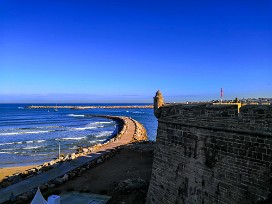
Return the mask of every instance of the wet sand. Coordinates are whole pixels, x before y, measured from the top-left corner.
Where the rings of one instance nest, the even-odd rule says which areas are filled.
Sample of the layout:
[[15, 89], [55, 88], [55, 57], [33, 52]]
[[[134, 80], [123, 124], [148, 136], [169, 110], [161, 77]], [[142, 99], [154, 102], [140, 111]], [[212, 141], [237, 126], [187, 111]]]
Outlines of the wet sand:
[[29, 165], [27, 166], [20, 166], [10, 167], [0, 168], [0, 182], [7, 176], [17, 173], [21, 173], [29, 169], [36, 167], [38, 165]]

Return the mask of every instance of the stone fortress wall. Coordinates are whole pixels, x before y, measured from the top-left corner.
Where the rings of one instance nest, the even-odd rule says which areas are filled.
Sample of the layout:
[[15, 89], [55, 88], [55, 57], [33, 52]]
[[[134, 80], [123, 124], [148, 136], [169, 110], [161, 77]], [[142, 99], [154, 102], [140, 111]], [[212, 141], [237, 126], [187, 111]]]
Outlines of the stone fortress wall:
[[147, 203], [150, 204], [170, 203], [175, 204], [204, 204], [208, 203], [229, 204], [261, 203], [262, 200], [267, 200], [272, 189], [272, 106], [242, 106], [238, 114], [238, 105], [232, 105], [192, 104], [191, 105], [181, 104], [163, 105], [162, 101], [162, 97], [156, 97], [162, 93], [157, 94], [154, 98], [154, 112], [158, 120], [158, 128], [152, 175], [147, 198]]

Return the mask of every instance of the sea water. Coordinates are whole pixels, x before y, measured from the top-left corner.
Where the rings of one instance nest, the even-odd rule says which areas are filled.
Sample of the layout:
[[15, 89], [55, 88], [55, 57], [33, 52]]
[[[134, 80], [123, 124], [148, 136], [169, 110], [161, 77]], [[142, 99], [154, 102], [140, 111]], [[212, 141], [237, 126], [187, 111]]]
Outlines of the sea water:
[[[102, 143], [113, 136], [117, 129], [115, 122], [109, 119], [104, 118], [85, 116], [89, 114], [98, 115], [127, 116], [135, 119], [144, 125], [147, 131], [149, 140], [156, 140], [157, 121], [153, 114], [153, 109], [87, 109], [83, 110], [67, 109], [63, 109], [59, 108], [57, 112], [52, 109], [27, 109], [24, 107], [31, 105], [56, 105], [54, 104], [0, 104], [0, 167], [15, 166], [21, 165], [38, 164], [48, 161], [58, 156], [59, 146], [63, 155], [74, 151], [80, 146], [87, 146]], [[97, 105], [101, 106], [108, 105], [148, 105], [146, 104], [58, 104], [58, 106], [69, 105], [73, 106], [84, 105]]]

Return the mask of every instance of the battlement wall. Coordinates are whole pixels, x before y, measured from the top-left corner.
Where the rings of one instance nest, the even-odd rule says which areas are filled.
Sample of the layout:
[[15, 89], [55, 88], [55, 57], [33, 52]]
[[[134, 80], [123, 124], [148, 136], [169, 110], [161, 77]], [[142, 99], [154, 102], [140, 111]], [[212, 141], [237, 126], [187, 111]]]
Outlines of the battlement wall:
[[240, 107], [240, 113], [238, 113], [238, 105], [214, 105], [210, 104], [192, 105], [182, 105], [172, 105], [161, 107], [160, 110], [161, 112], [159, 120], [164, 121], [164, 120], [186, 124], [209, 128], [223, 128], [227, 130], [234, 131], [246, 131], [250, 134], [254, 133], [263, 134], [270, 133], [271, 137], [272, 127], [272, 106], [251, 105]]
[[241, 107], [239, 114], [237, 105], [223, 105], [201, 104], [191, 105], [179, 104], [163, 106], [156, 110], [159, 125], [157, 134], [156, 147], [152, 172], [152, 176], [147, 199], [147, 203], [181, 203], [185, 204], [198, 203], [202, 204], [209, 203], [256, 203], [267, 198], [272, 188], [272, 181], [271, 177], [272, 169], [272, 106], [261, 106], [253, 105]]

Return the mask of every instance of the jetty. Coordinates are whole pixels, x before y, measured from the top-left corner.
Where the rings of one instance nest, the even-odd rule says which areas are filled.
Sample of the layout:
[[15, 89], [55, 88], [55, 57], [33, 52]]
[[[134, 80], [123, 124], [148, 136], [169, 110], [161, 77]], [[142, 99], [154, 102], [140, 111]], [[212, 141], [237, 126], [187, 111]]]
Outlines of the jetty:
[[74, 109], [78, 110], [87, 109], [153, 109], [153, 105], [132, 105], [118, 106], [114, 105], [100, 106], [39, 106], [34, 105], [30, 106], [26, 106], [25, 109], [57, 109], [55, 108], [62, 109]]

